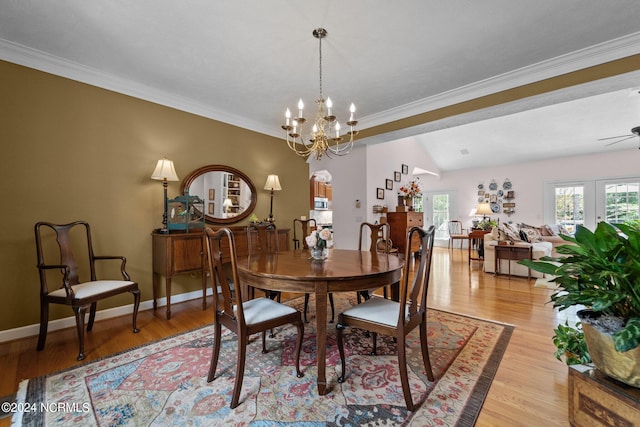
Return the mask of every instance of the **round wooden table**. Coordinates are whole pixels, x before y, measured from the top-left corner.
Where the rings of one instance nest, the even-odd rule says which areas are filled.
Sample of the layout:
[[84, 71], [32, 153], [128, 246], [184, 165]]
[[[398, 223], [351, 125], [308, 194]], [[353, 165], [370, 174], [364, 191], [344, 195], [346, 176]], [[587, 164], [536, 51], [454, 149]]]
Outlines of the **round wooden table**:
[[327, 297], [328, 293], [364, 290], [399, 283], [404, 261], [395, 255], [354, 250], [330, 249], [328, 258], [324, 261], [312, 261], [308, 250], [288, 251], [272, 254], [238, 257], [238, 271], [243, 288], [249, 286], [267, 290], [298, 293], [314, 293], [316, 298], [318, 391], [321, 396], [328, 392], [326, 384], [326, 321], [321, 321], [327, 318]]

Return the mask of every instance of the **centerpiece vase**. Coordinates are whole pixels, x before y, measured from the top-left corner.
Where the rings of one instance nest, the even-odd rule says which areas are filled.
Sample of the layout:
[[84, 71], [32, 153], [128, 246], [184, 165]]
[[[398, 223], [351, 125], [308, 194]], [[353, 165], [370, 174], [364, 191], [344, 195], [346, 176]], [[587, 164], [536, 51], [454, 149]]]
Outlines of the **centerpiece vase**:
[[322, 261], [326, 259], [328, 255], [328, 249], [326, 248], [317, 248], [313, 247], [315, 248], [311, 248], [311, 258], [316, 261]]

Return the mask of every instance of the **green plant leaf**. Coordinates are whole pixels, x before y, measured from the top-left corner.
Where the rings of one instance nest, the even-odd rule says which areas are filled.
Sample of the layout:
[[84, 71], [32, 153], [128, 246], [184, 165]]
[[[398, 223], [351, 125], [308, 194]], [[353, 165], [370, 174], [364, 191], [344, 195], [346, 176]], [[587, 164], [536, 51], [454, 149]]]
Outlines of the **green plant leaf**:
[[613, 335], [614, 343], [616, 350], [620, 352], [624, 352], [636, 348], [640, 343], [640, 318], [635, 317], [628, 320], [624, 328]]

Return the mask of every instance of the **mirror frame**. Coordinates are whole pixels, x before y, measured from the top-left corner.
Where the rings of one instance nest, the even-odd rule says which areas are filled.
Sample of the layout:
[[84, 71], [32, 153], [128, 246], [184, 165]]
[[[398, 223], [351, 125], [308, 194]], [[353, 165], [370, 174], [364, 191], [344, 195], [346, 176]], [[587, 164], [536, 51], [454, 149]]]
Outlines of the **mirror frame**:
[[251, 192], [251, 202], [248, 208], [238, 215], [231, 218], [220, 218], [214, 217], [205, 213], [205, 222], [212, 224], [231, 224], [239, 222], [248, 217], [254, 210], [257, 204], [257, 194], [256, 187], [246, 174], [232, 167], [223, 165], [207, 165], [195, 170], [184, 179], [182, 186], [182, 193], [185, 194], [194, 180], [200, 176], [209, 172], [224, 172], [233, 174], [241, 178], [247, 185]]

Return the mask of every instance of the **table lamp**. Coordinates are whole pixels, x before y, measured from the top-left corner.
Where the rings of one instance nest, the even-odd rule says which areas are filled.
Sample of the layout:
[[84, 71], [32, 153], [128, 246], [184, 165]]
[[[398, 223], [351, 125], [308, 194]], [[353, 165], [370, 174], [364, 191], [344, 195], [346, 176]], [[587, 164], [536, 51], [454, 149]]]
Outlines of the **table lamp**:
[[273, 223], [274, 221], [273, 212], [273, 203], [274, 191], [278, 191], [282, 190], [279, 180], [278, 175], [272, 174], [268, 176], [268, 177], [264, 187], [265, 190], [270, 190], [270, 211], [268, 219], [268, 222]]
[[168, 200], [167, 193], [168, 181], [180, 181], [176, 173], [173, 162], [164, 157], [163, 159], [158, 160], [156, 167], [151, 177], [153, 180], [163, 180], [164, 196], [163, 228], [158, 231], [164, 235], [170, 233], [167, 227], [168, 211]]
[[487, 215], [490, 215], [489, 216], [493, 214], [493, 211], [492, 211], [489, 203], [479, 203], [477, 206], [476, 210], [475, 215], [483, 215], [483, 221], [487, 219]]

